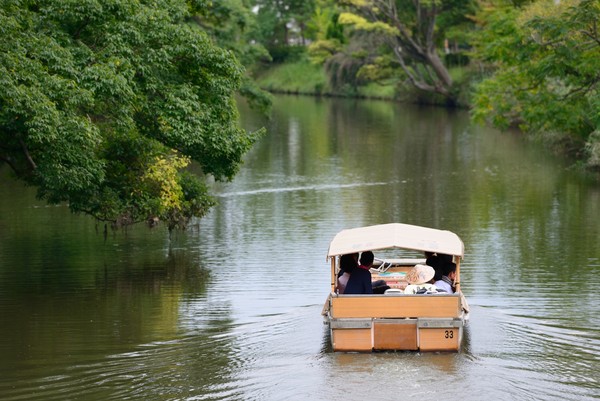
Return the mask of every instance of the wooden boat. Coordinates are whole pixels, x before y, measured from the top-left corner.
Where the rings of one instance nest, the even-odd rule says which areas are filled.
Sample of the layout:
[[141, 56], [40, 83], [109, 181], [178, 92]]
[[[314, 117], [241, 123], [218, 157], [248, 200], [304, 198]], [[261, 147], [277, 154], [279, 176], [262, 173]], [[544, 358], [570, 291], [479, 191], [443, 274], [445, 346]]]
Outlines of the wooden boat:
[[[457, 235], [449, 231], [397, 223], [393, 223], [343, 230], [334, 237], [330, 244], [327, 256], [331, 266], [331, 290], [323, 309], [324, 322], [329, 325], [331, 342], [334, 351], [351, 351], [368, 352], [382, 350], [439, 351], [460, 351], [465, 323], [468, 317], [468, 305], [460, 289], [460, 262], [464, 255], [464, 244]], [[407, 294], [403, 291], [407, 285], [406, 273], [417, 264], [424, 264], [428, 254], [450, 255], [456, 266], [455, 293]], [[383, 279], [391, 289], [382, 294], [339, 294], [337, 277], [340, 269], [340, 259], [342, 255], [359, 253], [372, 250], [377, 258], [370, 270], [373, 281]], [[390, 254], [389, 257], [381, 258], [379, 254]]]

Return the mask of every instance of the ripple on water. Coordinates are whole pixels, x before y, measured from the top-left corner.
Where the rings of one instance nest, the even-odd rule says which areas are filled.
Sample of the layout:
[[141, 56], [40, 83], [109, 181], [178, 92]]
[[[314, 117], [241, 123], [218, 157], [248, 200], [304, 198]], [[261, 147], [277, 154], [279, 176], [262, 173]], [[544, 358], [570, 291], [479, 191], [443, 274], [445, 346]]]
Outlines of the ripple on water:
[[[598, 386], [598, 380], [590, 373], [597, 369], [600, 352], [600, 342], [596, 328], [580, 327], [566, 327], [554, 320], [532, 316], [515, 315], [505, 310], [487, 307], [484, 314], [476, 306], [470, 323], [475, 331], [479, 333], [479, 337], [471, 340], [471, 352], [477, 355], [483, 361], [482, 366], [489, 370], [496, 383], [503, 383], [492, 392], [497, 391], [500, 399], [523, 399], [529, 393], [529, 399], [582, 400], [594, 393]], [[485, 385], [496, 386], [493, 381]]]

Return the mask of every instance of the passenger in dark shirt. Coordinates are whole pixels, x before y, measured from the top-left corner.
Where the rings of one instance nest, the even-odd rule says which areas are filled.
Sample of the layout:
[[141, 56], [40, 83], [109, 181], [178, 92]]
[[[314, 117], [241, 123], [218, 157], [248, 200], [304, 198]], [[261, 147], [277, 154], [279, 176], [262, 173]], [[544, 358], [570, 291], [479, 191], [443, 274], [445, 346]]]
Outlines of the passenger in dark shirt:
[[368, 270], [360, 268], [355, 268], [351, 274], [346, 286], [344, 294], [373, 294], [371, 273]]
[[[363, 251], [360, 257], [360, 263], [359, 268], [364, 269], [370, 272], [370, 269], [373, 264], [374, 259], [374, 255], [372, 251]], [[384, 280], [379, 280], [372, 282], [372, 293], [377, 294], [384, 294], [386, 290], [390, 288]]]

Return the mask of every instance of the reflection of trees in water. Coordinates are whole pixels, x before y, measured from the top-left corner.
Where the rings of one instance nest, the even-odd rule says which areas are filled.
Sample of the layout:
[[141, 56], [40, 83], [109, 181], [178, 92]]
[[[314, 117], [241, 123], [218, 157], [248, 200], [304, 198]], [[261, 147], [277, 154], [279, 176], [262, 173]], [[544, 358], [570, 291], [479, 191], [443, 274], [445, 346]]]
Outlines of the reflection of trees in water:
[[[14, 217], [22, 219], [23, 224], [7, 227], [0, 235], [3, 245], [0, 251], [0, 308], [0, 351], [1, 369], [14, 394], [34, 393], [38, 381], [64, 372], [65, 379], [47, 386], [44, 394], [50, 398], [64, 391], [64, 385], [78, 394], [133, 394], [180, 395], [219, 392], [219, 383], [233, 383], [229, 373], [236, 365], [231, 336], [223, 336], [232, 326], [228, 304], [207, 307], [205, 300], [210, 274], [185, 243], [186, 233], [174, 234], [170, 242], [166, 230], [139, 227], [109, 234], [105, 242], [101, 232], [96, 233], [92, 219], [71, 215], [66, 208], [33, 208], [14, 204]], [[102, 386], [89, 386], [89, 377], [104, 377]], [[182, 331], [182, 321], [187, 321], [187, 326]], [[11, 375], [17, 375], [19, 380], [11, 380]], [[188, 380], [194, 381], [192, 392]]]
[[[275, 170], [283, 172], [281, 180], [302, 179], [304, 183], [326, 183], [341, 187], [320, 190], [314, 209], [316, 215], [339, 216], [372, 222], [397, 221], [448, 229], [458, 233], [479, 232], [475, 238], [464, 238], [467, 252], [466, 263], [473, 256], [468, 253], [476, 242], [490, 242], [486, 261], [489, 265], [486, 275], [494, 278], [489, 285], [523, 280], [536, 285], [548, 285], [548, 277], [569, 283], [578, 276], [586, 290], [598, 285], [597, 275], [590, 265], [589, 255], [600, 254], [600, 243], [596, 220], [588, 217], [600, 214], [597, 187], [575, 171], [567, 171], [539, 145], [526, 142], [518, 136], [471, 125], [466, 112], [427, 107], [417, 107], [388, 102], [311, 98], [280, 96], [275, 103], [269, 137], [258, 144], [251, 157], [253, 174], [266, 175]], [[342, 187], [348, 184], [359, 184], [350, 188]], [[502, 253], [502, 262], [497, 257], [498, 251]]]

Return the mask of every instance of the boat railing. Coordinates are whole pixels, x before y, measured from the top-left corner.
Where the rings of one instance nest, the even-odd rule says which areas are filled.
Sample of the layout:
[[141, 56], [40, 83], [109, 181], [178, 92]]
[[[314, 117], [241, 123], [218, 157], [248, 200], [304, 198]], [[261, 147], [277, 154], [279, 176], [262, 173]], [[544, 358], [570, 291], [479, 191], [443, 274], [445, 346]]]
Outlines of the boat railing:
[[393, 267], [402, 266], [413, 266], [420, 263], [425, 263], [425, 259], [417, 258], [413, 258], [407, 259], [409, 258], [397, 259], [383, 259], [375, 258], [373, 265], [370, 270], [373, 272], [377, 272], [381, 273], [386, 272], [389, 268]]

